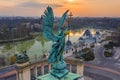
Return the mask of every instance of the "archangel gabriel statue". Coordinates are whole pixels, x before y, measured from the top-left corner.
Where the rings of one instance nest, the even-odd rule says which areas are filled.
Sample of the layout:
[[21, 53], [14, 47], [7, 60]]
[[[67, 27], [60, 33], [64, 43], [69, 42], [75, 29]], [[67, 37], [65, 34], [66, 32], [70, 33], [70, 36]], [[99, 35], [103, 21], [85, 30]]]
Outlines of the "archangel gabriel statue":
[[69, 70], [64, 69], [66, 68], [66, 63], [65, 63], [63, 58], [63, 54], [65, 43], [65, 38], [68, 33], [69, 33], [67, 29], [67, 28], [64, 30], [62, 30], [62, 25], [63, 27], [64, 22], [67, 18], [67, 14], [69, 10], [66, 11], [61, 18], [58, 25], [58, 35], [53, 34], [52, 30], [53, 28], [54, 20], [54, 16], [52, 8], [48, 6], [44, 13], [43, 18], [43, 33], [44, 37], [45, 37], [50, 40], [54, 42], [53, 46], [52, 44], [52, 50], [51, 48], [50, 54], [48, 60], [49, 63], [52, 63], [52, 67], [51, 74], [55, 76], [56, 77], [60, 78], [69, 72], [67, 71]]

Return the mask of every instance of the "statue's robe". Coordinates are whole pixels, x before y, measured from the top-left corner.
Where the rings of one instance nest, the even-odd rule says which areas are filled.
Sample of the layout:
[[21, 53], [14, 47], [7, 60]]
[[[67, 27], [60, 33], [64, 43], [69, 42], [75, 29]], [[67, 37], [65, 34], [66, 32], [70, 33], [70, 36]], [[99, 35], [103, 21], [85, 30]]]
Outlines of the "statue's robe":
[[50, 54], [48, 60], [49, 64], [50, 63], [61, 61], [63, 60], [63, 54], [65, 43], [65, 35], [63, 34], [59, 37], [61, 37], [57, 42], [52, 45], [52, 50], [51, 48]]

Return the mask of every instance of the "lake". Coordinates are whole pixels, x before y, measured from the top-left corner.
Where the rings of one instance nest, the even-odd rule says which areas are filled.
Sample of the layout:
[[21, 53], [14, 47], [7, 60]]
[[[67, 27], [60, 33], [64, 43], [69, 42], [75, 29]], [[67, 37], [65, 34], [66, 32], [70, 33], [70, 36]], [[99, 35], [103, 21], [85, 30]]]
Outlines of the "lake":
[[[44, 54], [48, 54], [51, 48], [52, 42], [46, 39], [42, 36], [42, 34], [39, 35], [39, 36], [32, 40], [18, 42], [5, 44], [1, 44], [0, 47], [0, 54], [1, 54], [7, 57], [7, 56], [14, 55], [16, 53], [17, 54], [21, 54], [23, 50], [26, 50], [29, 57], [30, 57], [30, 61], [31, 60], [39, 58]], [[81, 29], [73, 31], [71, 29], [70, 34], [70, 39], [72, 43], [77, 42], [79, 37], [83, 34], [85, 30]], [[91, 32], [94, 32], [93, 28], [92, 30], [91, 28]], [[66, 39], [67, 41], [67, 36]]]

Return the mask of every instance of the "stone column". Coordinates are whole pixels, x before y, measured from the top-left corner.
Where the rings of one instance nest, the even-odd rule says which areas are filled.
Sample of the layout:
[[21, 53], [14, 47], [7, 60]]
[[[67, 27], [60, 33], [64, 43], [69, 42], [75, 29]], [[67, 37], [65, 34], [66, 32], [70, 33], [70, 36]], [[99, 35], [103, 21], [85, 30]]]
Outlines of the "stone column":
[[51, 68], [51, 64], [48, 64], [49, 70], [50, 72]]
[[44, 75], [44, 65], [42, 65], [41, 68], [42, 75]]
[[17, 74], [19, 74], [17, 70], [15, 71], [17, 71], [16, 76], [16, 80], [20, 80], [19, 77], [19, 75]]
[[82, 76], [83, 76], [84, 66], [84, 64], [82, 63], [77, 63], [77, 74], [81, 75]]
[[72, 65], [70, 63], [70, 72], [72, 72]]
[[21, 71], [18, 71], [17, 76], [17, 80], [23, 80], [22, 73]]
[[34, 76], [37, 77], [37, 66], [34, 66]]
[[30, 71], [30, 66], [29, 62], [25, 62], [27, 63], [21, 63], [17, 64], [19, 63], [16, 64], [17, 74], [18, 78], [17, 76], [18, 79], [16, 80], [31, 80]]

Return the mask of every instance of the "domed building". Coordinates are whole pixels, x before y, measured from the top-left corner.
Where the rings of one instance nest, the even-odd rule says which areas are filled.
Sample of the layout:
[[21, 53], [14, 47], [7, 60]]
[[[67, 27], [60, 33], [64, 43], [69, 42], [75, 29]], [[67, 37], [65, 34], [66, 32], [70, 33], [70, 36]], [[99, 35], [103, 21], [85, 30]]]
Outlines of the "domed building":
[[82, 40], [80, 41], [84, 40], [83, 37], [80, 37], [79, 40]]
[[96, 31], [95, 36], [99, 37], [100, 36], [100, 32], [98, 31]]
[[95, 35], [93, 36], [96, 38], [96, 42], [100, 42], [101, 38], [100, 39], [101, 35], [99, 31], [96, 31]]
[[85, 42], [84, 38], [82, 37], [81, 36], [78, 40], [80, 44], [84, 44]]
[[69, 40], [67, 40], [66, 45], [66, 46], [70, 46], [68, 47], [72, 46], [72, 42]]
[[90, 30], [87, 29], [87, 31], [86, 29], [83, 35], [83, 36], [78, 39], [79, 41], [79, 43], [85, 43], [83, 44], [87, 46], [85, 47], [89, 47], [95, 44], [96, 42], [96, 37], [93, 37], [93, 36]]
[[89, 31], [88, 29], [84, 32], [83, 37], [89, 38], [92, 37], [92, 32], [91, 34], [90, 30]]

